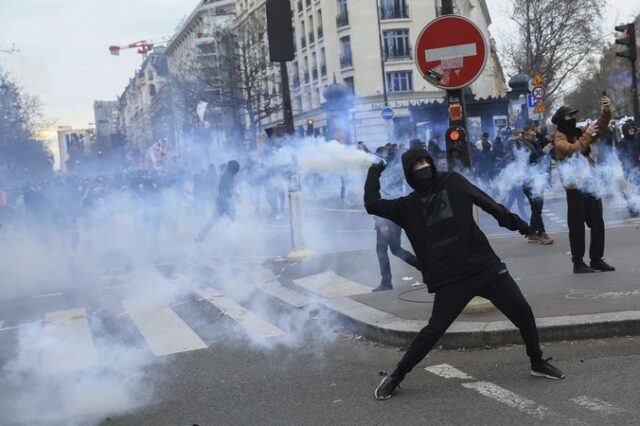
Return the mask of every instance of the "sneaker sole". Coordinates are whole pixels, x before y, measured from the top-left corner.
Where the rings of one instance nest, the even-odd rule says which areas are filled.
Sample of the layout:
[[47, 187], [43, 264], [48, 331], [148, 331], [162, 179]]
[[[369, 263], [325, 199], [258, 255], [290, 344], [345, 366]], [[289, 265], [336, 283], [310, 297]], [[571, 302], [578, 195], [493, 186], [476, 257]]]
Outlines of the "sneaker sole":
[[386, 377], [382, 379], [382, 380], [374, 392], [374, 396], [376, 400], [385, 400], [391, 398], [392, 395], [390, 394], [386, 396], [379, 396], [378, 394], [378, 390], [384, 381], [385, 381]]
[[557, 377], [553, 376], [538, 372], [532, 371], [530, 372], [531, 376], [535, 377], [548, 378], [546, 379], [559, 380], [564, 379], [564, 375], [560, 376], [562, 377]]

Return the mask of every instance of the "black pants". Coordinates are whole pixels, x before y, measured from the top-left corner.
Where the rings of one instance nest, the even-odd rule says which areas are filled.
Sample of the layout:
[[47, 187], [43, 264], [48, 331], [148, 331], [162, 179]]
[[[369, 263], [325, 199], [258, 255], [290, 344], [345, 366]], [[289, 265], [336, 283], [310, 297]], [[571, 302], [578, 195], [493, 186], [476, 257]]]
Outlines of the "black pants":
[[603, 218], [603, 211], [602, 200], [576, 189], [566, 190], [567, 202], [567, 213], [572, 260], [574, 264], [582, 262], [585, 252], [585, 223], [591, 230], [590, 260], [601, 260], [604, 254], [605, 226]]
[[392, 276], [387, 248], [389, 248], [391, 253], [413, 267], [419, 269], [417, 258], [410, 252], [401, 247], [401, 228], [394, 224], [384, 225], [388, 230], [385, 236], [379, 226], [376, 230], [377, 237], [376, 250], [379, 263], [381, 275], [381, 286], [392, 288]]
[[531, 216], [530, 223], [531, 231], [535, 232], [539, 234], [545, 232], [545, 229], [542, 216], [542, 211], [544, 203], [543, 196], [538, 197], [534, 197], [532, 193], [532, 189], [525, 186], [523, 189], [524, 193], [528, 200], [530, 204], [531, 208]]
[[423, 359], [474, 296], [481, 296], [489, 300], [518, 328], [526, 346], [526, 352], [533, 363], [542, 358], [537, 329], [532, 311], [517, 285], [505, 268], [500, 272], [487, 279], [481, 279], [456, 283], [444, 287], [436, 291], [431, 318], [427, 326], [420, 331], [399, 363], [392, 376], [400, 381]]

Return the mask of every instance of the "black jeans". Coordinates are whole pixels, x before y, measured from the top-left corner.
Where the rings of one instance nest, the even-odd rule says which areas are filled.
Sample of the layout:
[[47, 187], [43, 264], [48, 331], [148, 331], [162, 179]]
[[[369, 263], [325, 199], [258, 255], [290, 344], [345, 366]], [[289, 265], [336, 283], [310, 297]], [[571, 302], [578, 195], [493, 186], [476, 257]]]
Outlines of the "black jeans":
[[532, 189], [525, 186], [523, 189], [524, 193], [528, 200], [530, 204], [531, 208], [531, 216], [530, 223], [531, 231], [535, 232], [539, 234], [545, 232], [545, 229], [542, 216], [542, 211], [544, 203], [543, 194], [539, 197], [534, 197], [532, 193]]
[[416, 256], [401, 247], [401, 228], [394, 224], [382, 225], [387, 227], [388, 231], [385, 237], [379, 227], [376, 230], [377, 237], [376, 250], [382, 278], [381, 283], [382, 286], [392, 288], [392, 276], [387, 248], [389, 248], [392, 254], [419, 270], [418, 262]]
[[568, 212], [567, 213], [572, 260], [574, 264], [582, 262], [585, 252], [585, 223], [591, 230], [590, 258], [592, 261], [602, 259], [604, 254], [605, 228], [603, 217], [603, 211], [602, 200], [576, 189], [566, 190]]
[[423, 359], [474, 296], [481, 296], [489, 300], [518, 328], [526, 346], [526, 352], [532, 363], [539, 361], [542, 357], [536, 324], [531, 308], [507, 270], [503, 267], [501, 272], [493, 274], [487, 278], [478, 276], [478, 280], [467, 280], [446, 286], [436, 291], [431, 318], [427, 326], [420, 331], [399, 363], [392, 376], [400, 381]]

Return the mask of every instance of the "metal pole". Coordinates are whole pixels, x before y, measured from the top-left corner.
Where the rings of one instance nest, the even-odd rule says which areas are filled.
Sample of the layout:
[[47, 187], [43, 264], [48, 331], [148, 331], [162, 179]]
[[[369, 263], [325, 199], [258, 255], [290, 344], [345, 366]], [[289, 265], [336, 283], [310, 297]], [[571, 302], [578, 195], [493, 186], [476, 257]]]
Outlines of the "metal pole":
[[636, 64], [635, 60], [631, 62], [632, 84], [631, 90], [633, 105], [633, 110], [634, 120], [637, 127], [640, 123], [640, 104], [638, 96], [637, 73]]
[[385, 57], [383, 47], [383, 40], [381, 28], [379, 0], [376, 0], [377, 24], [378, 28], [380, 57], [381, 70], [384, 105], [388, 107], [388, 97], [386, 85]]
[[289, 84], [288, 72], [286, 62], [280, 62], [280, 69], [282, 89], [283, 111], [284, 124], [286, 128], [286, 132], [290, 135], [294, 135], [294, 124], [290, 91]]

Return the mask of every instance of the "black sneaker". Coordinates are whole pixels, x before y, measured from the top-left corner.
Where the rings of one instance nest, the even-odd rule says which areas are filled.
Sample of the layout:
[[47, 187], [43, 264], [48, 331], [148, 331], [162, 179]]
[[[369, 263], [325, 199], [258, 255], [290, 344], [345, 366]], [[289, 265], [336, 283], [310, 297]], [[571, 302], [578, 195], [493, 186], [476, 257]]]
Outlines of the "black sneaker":
[[592, 268], [588, 266], [583, 262], [579, 262], [581, 263], [575, 263], [573, 269], [573, 273], [575, 274], [588, 273], [592, 273], [596, 271]]
[[591, 268], [595, 270], [604, 271], [602, 272], [611, 271], [615, 271], [615, 267], [613, 267], [605, 262], [604, 260], [600, 259], [601, 260], [591, 261], [590, 264]]
[[385, 400], [390, 398], [395, 389], [399, 387], [399, 381], [393, 377], [387, 374], [375, 390], [374, 395], [377, 400]]
[[536, 377], [540, 377], [557, 380], [564, 378], [564, 374], [560, 370], [547, 362], [553, 358], [549, 358], [547, 359], [542, 359], [536, 363], [532, 363], [531, 368], [531, 375]]

